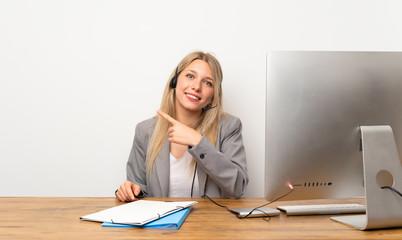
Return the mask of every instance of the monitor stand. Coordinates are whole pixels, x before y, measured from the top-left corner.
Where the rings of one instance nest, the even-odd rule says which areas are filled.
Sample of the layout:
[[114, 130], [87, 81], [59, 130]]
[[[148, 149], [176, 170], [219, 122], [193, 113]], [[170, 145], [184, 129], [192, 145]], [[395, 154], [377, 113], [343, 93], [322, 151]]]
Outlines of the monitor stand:
[[393, 133], [391, 127], [387, 125], [385, 126], [360, 126], [362, 139], [364, 177], [366, 205], [366, 215], [358, 215], [335, 217], [330, 218], [333, 220], [356, 228], [361, 230], [402, 227], [402, 197], [390, 189], [381, 189], [382, 186], [391, 186], [400, 191], [402, 190], [402, 170]]

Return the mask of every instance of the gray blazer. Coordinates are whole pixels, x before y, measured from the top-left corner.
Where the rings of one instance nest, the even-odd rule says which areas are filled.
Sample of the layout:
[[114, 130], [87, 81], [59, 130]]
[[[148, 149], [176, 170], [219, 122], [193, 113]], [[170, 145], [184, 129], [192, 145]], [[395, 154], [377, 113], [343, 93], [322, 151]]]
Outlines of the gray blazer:
[[[215, 147], [204, 135], [199, 144], [188, 150], [195, 160], [197, 164], [197, 172], [199, 184], [199, 192], [194, 192], [192, 197], [200, 197], [205, 194], [211, 197], [219, 198], [224, 197], [239, 198], [245, 193], [248, 180], [245, 151], [241, 133], [242, 127], [240, 119], [231, 115], [227, 114], [222, 118], [219, 130], [217, 142]], [[165, 143], [156, 159], [152, 174], [147, 174], [145, 163], [147, 150], [156, 122], [156, 118], [152, 118], [137, 124], [132, 149], [127, 164], [127, 180], [131, 181], [139, 185], [146, 196], [155, 197], [168, 197], [169, 185], [170, 164], [169, 157], [170, 151], [168, 139]]]

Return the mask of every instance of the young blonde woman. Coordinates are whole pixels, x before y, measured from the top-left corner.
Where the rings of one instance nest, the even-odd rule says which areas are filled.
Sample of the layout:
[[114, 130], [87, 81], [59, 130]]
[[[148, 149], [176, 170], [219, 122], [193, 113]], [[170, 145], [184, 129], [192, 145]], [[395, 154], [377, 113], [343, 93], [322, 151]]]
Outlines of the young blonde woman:
[[164, 92], [161, 107], [156, 116], [137, 124], [132, 149], [127, 164], [127, 179], [115, 193], [117, 198], [122, 201], [132, 201], [142, 196], [157, 197], [200, 197], [204, 195], [211, 197], [223, 197], [240, 198], [245, 192], [248, 181], [245, 150], [243, 145], [241, 120], [224, 112], [222, 106], [222, 71], [218, 60], [211, 54], [198, 51], [189, 54], [181, 61], [170, 77]]

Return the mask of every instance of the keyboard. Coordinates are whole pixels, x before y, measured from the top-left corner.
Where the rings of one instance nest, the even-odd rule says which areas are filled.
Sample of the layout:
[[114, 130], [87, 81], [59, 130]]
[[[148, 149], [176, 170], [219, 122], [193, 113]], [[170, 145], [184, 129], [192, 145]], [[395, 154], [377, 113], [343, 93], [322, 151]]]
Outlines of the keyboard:
[[340, 214], [361, 213], [365, 213], [366, 209], [365, 205], [353, 203], [348, 203], [344, 204], [327, 204], [309, 205], [305, 205], [283, 206], [279, 206], [277, 207], [278, 209], [283, 211], [288, 215], [306, 215], [329, 214]]

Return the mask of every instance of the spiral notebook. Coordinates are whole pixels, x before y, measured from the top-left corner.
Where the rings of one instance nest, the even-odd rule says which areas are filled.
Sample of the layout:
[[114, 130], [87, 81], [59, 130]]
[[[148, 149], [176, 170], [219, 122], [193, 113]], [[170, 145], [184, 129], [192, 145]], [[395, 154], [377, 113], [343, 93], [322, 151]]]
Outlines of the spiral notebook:
[[196, 201], [168, 202], [164, 201], [142, 200], [138, 200], [136, 201], [107, 209], [80, 217], [81, 220], [100, 222], [108, 222], [122, 224], [126, 224], [140, 226], [156, 220], [173, 213], [192, 206], [197, 203]]

